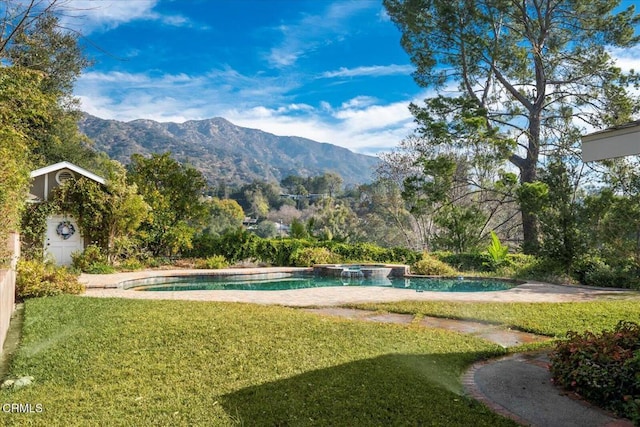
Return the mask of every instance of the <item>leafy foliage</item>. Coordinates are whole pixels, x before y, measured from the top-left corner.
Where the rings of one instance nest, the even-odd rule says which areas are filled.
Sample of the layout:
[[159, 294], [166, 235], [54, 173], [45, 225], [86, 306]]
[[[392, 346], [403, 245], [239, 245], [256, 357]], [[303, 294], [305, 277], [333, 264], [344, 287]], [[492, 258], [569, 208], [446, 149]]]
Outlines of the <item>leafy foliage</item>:
[[452, 267], [433, 256], [428, 253], [424, 252], [421, 259], [416, 262], [412, 267], [412, 273], [422, 275], [445, 276], [457, 275], [457, 271]]
[[203, 225], [207, 215], [207, 208], [202, 199], [206, 184], [203, 175], [192, 167], [178, 162], [171, 157], [170, 153], [154, 154], [148, 158], [138, 154], [134, 154], [128, 167], [127, 179], [129, 183], [136, 184], [139, 192], [151, 209], [151, 216], [143, 221], [141, 225], [141, 238], [149, 250], [155, 255], [175, 255], [191, 247], [193, 237], [197, 229]]
[[443, 252], [437, 251], [439, 252], [432, 252], [431, 255], [460, 271], [469, 271], [484, 272], [495, 271], [496, 267], [491, 257], [486, 253], [457, 253]]
[[491, 231], [491, 243], [487, 249], [487, 253], [490, 255], [494, 265], [498, 265], [502, 263], [506, 260], [509, 250], [508, 246], [501, 243], [497, 235], [494, 231]]
[[220, 235], [230, 230], [235, 229], [241, 226], [245, 215], [243, 210], [236, 200], [226, 199], [210, 198], [205, 201], [206, 208], [208, 209], [208, 224], [205, 229], [205, 233], [210, 233], [214, 235]]
[[47, 217], [54, 212], [57, 208], [56, 204], [52, 202], [43, 202], [41, 203], [32, 203], [27, 205], [22, 215], [21, 224], [21, 257], [25, 259], [32, 260], [44, 261], [44, 253], [43, 248], [47, 225]]
[[92, 243], [104, 249], [108, 260], [113, 261], [119, 257], [127, 239], [131, 237], [141, 224], [148, 216], [149, 207], [138, 193], [135, 185], [126, 184], [126, 170], [117, 162], [111, 161], [107, 163], [108, 174], [105, 187], [95, 181], [82, 177], [76, 180], [70, 180], [57, 189], [55, 196], [56, 201], [63, 211], [71, 213], [77, 220], [83, 231], [83, 235]]
[[572, 268], [572, 274], [580, 283], [592, 286], [640, 289], [640, 278], [638, 275], [639, 267], [633, 259], [629, 259], [607, 260], [600, 256], [596, 255], [586, 254], [575, 261]]
[[298, 249], [291, 255], [291, 261], [295, 266], [304, 267], [308, 267], [317, 264], [334, 264], [342, 262], [340, 256], [323, 247], [308, 247], [306, 248]]
[[477, 249], [480, 242], [483, 228], [487, 221], [486, 217], [478, 206], [447, 205], [438, 211], [434, 219], [435, 224], [439, 226], [440, 230], [434, 238], [433, 242], [435, 247], [440, 250], [452, 250], [459, 253], [472, 252]]
[[35, 260], [22, 260], [18, 262], [16, 282], [16, 299], [23, 300], [29, 298], [58, 295], [63, 293], [74, 294], [78, 294], [84, 291], [84, 286], [78, 282], [78, 276], [64, 267], [58, 267], [50, 264]]
[[107, 256], [103, 252], [100, 247], [93, 245], [88, 245], [83, 251], [72, 253], [72, 266], [80, 271], [87, 273], [98, 274], [110, 273], [115, 272], [113, 268], [108, 266]]
[[551, 362], [551, 371], [554, 381], [566, 389], [572, 390], [589, 400], [600, 406], [614, 411], [635, 421], [636, 426], [640, 419], [640, 326], [635, 322], [622, 321], [612, 330], [606, 330], [599, 334], [588, 332], [581, 334], [574, 332], [567, 332], [567, 340], [558, 343], [550, 356]]
[[29, 180], [30, 163], [29, 154], [36, 145], [40, 135], [45, 134], [55, 119], [52, 113], [57, 109], [56, 97], [42, 91], [43, 77], [41, 73], [18, 67], [0, 67], [0, 156], [3, 160], [0, 170], [0, 216], [5, 226], [0, 229], [0, 242], [6, 241], [8, 232], [18, 230]]
[[196, 268], [207, 269], [220, 269], [225, 268], [229, 265], [227, 261], [224, 256], [220, 255], [215, 255], [204, 259], [200, 259], [196, 261], [195, 266]]
[[[520, 184], [536, 183], [542, 157], [558, 151], [575, 148], [580, 141], [577, 117], [592, 125], [607, 126], [627, 122], [638, 107], [638, 102], [624, 89], [637, 82], [638, 77], [633, 71], [625, 75], [615, 64], [607, 50], [612, 47], [629, 48], [639, 43], [634, 28], [638, 20], [634, 7], [619, 9], [619, 1], [603, 0], [584, 2], [550, 2], [546, 1], [508, 2], [497, 0], [481, 2], [451, 2], [447, 0], [385, 0], [384, 5], [390, 17], [402, 32], [401, 42], [416, 67], [413, 77], [419, 85], [434, 90], [436, 95], [425, 100], [424, 106], [411, 105], [411, 111], [419, 125], [418, 134], [429, 148], [436, 150], [449, 149], [486, 153], [503, 163], [508, 161], [520, 171]], [[522, 209], [522, 226], [525, 252], [536, 252], [538, 244], [538, 225], [534, 210]], [[450, 96], [452, 84], [457, 85], [458, 96]]]

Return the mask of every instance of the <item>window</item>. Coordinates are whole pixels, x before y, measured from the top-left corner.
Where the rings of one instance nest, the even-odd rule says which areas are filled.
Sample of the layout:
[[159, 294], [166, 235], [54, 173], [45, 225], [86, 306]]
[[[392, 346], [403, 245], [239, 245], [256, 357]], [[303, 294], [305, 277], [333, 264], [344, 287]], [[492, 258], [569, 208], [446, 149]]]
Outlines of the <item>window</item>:
[[74, 175], [70, 170], [64, 169], [57, 172], [55, 177], [58, 184], [62, 185], [65, 181], [76, 178], [75, 177]]

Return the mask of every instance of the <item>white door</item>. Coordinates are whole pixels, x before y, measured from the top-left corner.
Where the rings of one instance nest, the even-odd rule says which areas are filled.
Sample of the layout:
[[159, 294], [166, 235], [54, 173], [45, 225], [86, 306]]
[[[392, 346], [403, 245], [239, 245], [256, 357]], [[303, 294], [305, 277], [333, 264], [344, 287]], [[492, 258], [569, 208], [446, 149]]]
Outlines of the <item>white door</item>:
[[72, 261], [71, 254], [76, 251], [82, 251], [84, 248], [83, 239], [76, 221], [72, 217], [59, 215], [51, 215], [47, 221], [47, 231], [45, 243], [45, 256], [52, 258], [59, 265], [70, 265]]

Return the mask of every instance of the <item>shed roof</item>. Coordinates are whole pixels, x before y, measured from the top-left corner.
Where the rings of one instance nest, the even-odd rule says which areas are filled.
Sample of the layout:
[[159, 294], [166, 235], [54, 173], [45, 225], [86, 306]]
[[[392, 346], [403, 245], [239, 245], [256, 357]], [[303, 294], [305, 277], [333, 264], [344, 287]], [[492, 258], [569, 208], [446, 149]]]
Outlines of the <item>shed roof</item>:
[[584, 162], [594, 161], [614, 158], [640, 154], [640, 120], [637, 120], [588, 134], [582, 137], [582, 157]]
[[78, 174], [86, 177], [101, 184], [105, 184], [105, 179], [82, 168], [69, 162], [64, 161], [54, 164], [35, 170], [30, 173], [30, 177], [33, 178], [63, 169], [68, 169]]

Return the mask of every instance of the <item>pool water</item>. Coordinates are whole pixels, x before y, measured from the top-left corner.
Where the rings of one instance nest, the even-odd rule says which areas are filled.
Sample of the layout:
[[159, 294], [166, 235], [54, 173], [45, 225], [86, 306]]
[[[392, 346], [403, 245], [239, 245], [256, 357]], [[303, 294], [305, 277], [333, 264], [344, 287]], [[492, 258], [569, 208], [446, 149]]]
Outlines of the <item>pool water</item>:
[[299, 276], [262, 280], [251, 280], [246, 277], [238, 276], [228, 277], [203, 277], [171, 277], [161, 282], [157, 281], [151, 285], [138, 286], [133, 289], [140, 291], [184, 291], [207, 290], [236, 290], [259, 291], [288, 290], [309, 288], [354, 286], [363, 287], [382, 287], [414, 290], [418, 292], [430, 291], [445, 292], [479, 292], [508, 290], [517, 285], [516, 283], [495, 279], [431, 278], [413, 278], [356, 279], [335, 277]]

